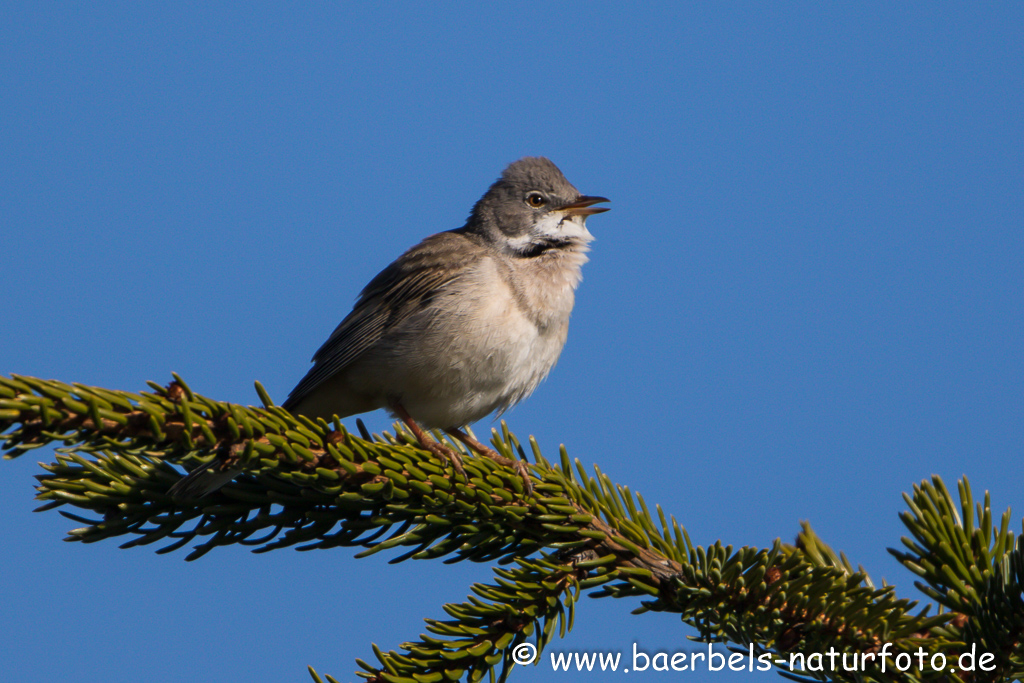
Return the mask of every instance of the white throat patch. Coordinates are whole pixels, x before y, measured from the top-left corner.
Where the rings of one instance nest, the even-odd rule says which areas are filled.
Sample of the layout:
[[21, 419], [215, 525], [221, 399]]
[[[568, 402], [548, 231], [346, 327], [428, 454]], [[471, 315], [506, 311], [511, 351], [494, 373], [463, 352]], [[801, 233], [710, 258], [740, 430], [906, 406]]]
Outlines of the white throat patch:
[[585, 217], [570, 215], [557, 211], [552, 211], [536, 224], [530, 233], [509, 239], [508, 246], [515, 251], [525, 251], [529, 247], [537, 243], [553, 240], [558, 241], [575, 242], [583, 246], [595, 239], [585, 225]]

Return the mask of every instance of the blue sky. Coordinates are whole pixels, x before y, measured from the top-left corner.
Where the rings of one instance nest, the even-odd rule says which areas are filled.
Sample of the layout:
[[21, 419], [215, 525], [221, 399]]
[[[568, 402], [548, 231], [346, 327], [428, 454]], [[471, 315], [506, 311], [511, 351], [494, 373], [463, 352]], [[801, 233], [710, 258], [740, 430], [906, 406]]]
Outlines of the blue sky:
[[[226, 401], [255, 403], [254, 379], [282, 400], [365, 283], [406, 248], [430, 233], [461, 226], [472, 204], [508, 163], [524, 155], [548, 155], [582, 192], [611, 197], [613, 210], [588, 222], [596, 238], [560, 364], [533, 397], [506, 416], [513, 430], [555, 455], [559, 444], [678, 517], [696, 543], [769, 546], [776, 537], [791, 542], [802, 519], [871, 573], [913, 598], [912, 578], [884, 550], [899, 545], [901, 493], [935, 473], [952, 486], [963, 473], [1020, 524], [1024, 406], [1024, 11], [1018, 4], [648, 4], [594, 3], [557, 5], [220, 3], [4, 5], [0, 27], [0, 286], [5, 302], [0, 334], [0, 370], [135, 391], [178, 371], [197, 391]], [[372, 658], [371, 642], [394, 649], [492, 573], [486, 565], [388, 564], [386, 553], [356, 562], [348, 550], [260, 555], [229, 547], [187, 564], [183, 555], [59, 541], [74, 523], [53, 512], [33, 515], [32, 486], [45, 452], [0, 464], [0, 621], [6, 626], [0, 672], [17, 681], [306, 681], [305, 665], [350, 680], [355, 657]], [[687, 650], [689, 632], [671, 615], [628, 616], [635, 601], [586, 600], [560, 650]], [[515, 678], [546, 681], [560, 678], [542, 665]], [[390, 425], [383, 413], [364, 417], [374, 432]], [[702, 673], [694, 681], [751, 676]]]

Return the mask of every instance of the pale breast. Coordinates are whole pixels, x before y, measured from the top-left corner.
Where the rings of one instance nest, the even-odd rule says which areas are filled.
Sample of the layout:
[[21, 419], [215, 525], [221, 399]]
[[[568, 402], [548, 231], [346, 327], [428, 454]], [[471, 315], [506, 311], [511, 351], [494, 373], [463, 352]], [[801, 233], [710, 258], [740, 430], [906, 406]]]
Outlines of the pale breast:
[[402, 322], [346, 373], [350, 385], [364, 393], [376, 394], [381, 405], [398, 400], [414, 419], [429, 427], [456, 427], [471, 423], [497, 410], [504, 410], [531, 394], [555, 364], [565, 343], [577, 277], [549, 269], [534, 274], [512, 269], [501, 259], [485, 257], [462, 272], [458, 278], [433, 295], [431, 304]]
[[523, 282], [507, 277], [501, 262], [489, 258], [481, 267], [475, 282], [466, 284], [474, 289], [472, 296], [462, 298], [470, 302], [471, 313], [467, 310], [464, 366], [473, 379], [467, 395], [471, 397], [473, 419], [478, 419], [494, 411], [507, 408], [528, 396], [547, 375], [556, 362], [565, 343], [573, 298], [572, 287], [559, 286], [555, 292], [546, 282], [523, 288]]

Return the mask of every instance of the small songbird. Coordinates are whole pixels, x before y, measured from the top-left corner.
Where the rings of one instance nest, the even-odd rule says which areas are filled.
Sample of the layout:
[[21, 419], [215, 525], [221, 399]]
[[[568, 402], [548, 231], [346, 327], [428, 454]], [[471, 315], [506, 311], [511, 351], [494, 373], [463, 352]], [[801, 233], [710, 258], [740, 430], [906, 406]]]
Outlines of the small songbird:
[[[502, 412], [531, 394], [556, 363], [565, 342], [576, 290], [592, 237], [585, 224], [588, 216], [609, 210], [595, 205], [608, 199], [580, 194], [549, 159], [529, 156], [509, 165], [474, 207], [464, 227], [426, 237], [377, 275], [362, 291], [354, 307], [313, 357], [313, 366], [281, 406], [295, 414], [329, 420], [383, 408], [405, 423], [422, 445], [462, 470], [458, 454], [433, 440], [423, 429], [443, 429], [477, 452], [507, 464], [497, 453], [468, 436], [461, 428], [497, 411]], [[197, 469], [171, 487], [171, 494], [198, 498], [220, 487], [239, 473], [210, 464]], [[512, 463], [526, 477], [525, 467], [517, 460]]]

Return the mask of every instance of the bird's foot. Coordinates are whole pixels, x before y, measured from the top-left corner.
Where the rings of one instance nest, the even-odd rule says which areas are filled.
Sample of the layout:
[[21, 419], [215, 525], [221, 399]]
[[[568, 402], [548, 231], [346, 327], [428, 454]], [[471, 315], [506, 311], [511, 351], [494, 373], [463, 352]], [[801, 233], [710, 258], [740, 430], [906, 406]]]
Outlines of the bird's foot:
[[456, 429], [447, 429], [447, 433], [481, 455], [490, 459], [504, 467], [510, 467], [518, 473], [524, 485], [527, 496], [533, 492], [533, 487], [529, 477], [529, 472], [524, 462], [519, 459], [505, 457], [493, 449], [481, 443], [462, 430]]
[[463, 479], [468, 481], [462, 462], [461, 456], [454, 450], [434, 439], [417, 424], [400, 403], [394, 403], [391, 408], [395, 413], [408, 427], [421, 446], [443, 461], [449, 462], [457, 473], [462, 475]]
[[461, 457], [457, 451], [433, 439], [425, 433], [426, 439], [419, 440], [421, 445], [443, 461], [449, 462], [457, 473], [462, 476], [464, 480], [468, 481], [468, 477], [464, 469]]

